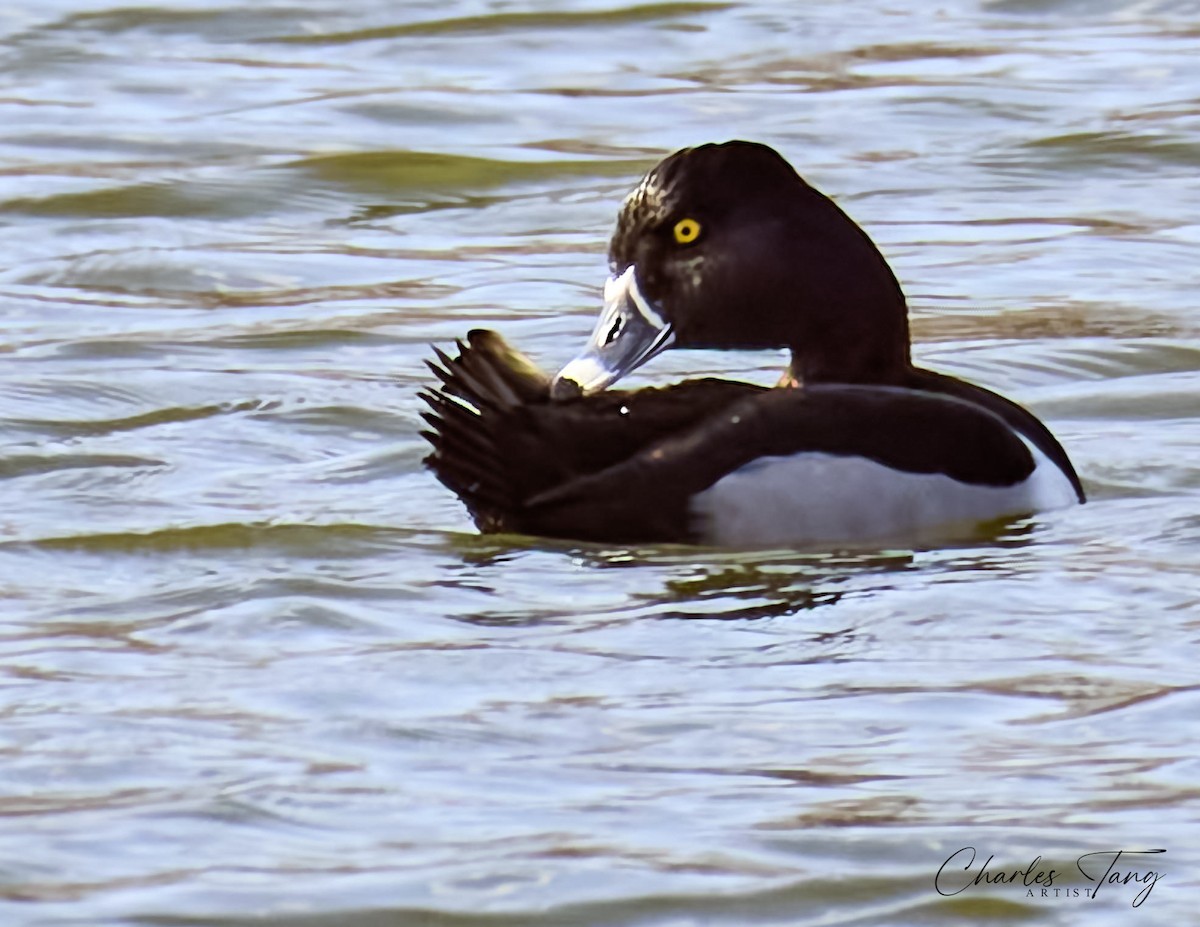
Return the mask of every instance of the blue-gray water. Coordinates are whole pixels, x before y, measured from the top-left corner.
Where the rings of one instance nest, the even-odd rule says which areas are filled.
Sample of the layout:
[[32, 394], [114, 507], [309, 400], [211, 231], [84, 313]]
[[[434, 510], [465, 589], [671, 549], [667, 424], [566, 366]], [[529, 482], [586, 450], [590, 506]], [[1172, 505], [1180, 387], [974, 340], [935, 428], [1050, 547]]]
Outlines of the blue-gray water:
[[[1040, 0], [809, 3], [187, 2], [137, 8], [16, 0], [0, 16], [0, 924], [594, 927], [1187, 924], [1200, 901], [1200, 646], [1200, 3]], [[736, 136], [772, 143], [879, 241], [911, 295], [918, 360], [1014, 396], [1045, 418], [1072, 454], [1093, 501], [1022, 522], [978, 547], [860, 554], [599, 548], [530, 539], [476, 537], [458, 503], [422, 469], [415, 390], [430, 379], [420, 359], [475, 326], [493, 326], [549, 367], [569, 359], [593, 324], [616, 204], [642, 171], [669, 149]], [[1043, 897], [1021, 885], [936, 892], [937, 867], [967, 845], [1007, 872], [1041, 858], [1067, 892]], [[1088, 852], [1153, 849], [1168, 851], [1118, 866], [1163, 874], [1140, 908], [1132, 882], [1087, 898], [1074, 860]], [[773, 380], [779, 356], [676, 353], [656, 360], [634, 384], [703, 372]]]

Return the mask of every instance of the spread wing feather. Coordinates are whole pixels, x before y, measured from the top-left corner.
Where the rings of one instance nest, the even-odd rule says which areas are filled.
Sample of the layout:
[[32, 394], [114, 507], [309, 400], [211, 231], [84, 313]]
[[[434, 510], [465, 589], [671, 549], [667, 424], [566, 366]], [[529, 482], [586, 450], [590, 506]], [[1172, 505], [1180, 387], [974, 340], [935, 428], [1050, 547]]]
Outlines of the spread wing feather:
[[[605, 530], [547, 531], [545, 509], [529, 505], [532, 499], [591, 474], [600, 473], [666, 436], [690, 427], [731, 404], [764, 389], [753, 385], [713, 379], [693, 380], [660, 389], [620, 391], [556, 401], [550, 399], [550, 377], [493, 331], [477, 330], [457, 345], [457, 357], [435, 348], [436, 361], [426, 361], [441, 385], [418, 394], [430, 409], [422, 414], [429, 429], [422, 432], [434, 450], [424, 461], [440, 481], [459, 496], [482, 532], [523, 532], [575, 537], [603, 535]], [[604, 522], [607, 503], [601, 499], [591, 514], [594, 521]]]

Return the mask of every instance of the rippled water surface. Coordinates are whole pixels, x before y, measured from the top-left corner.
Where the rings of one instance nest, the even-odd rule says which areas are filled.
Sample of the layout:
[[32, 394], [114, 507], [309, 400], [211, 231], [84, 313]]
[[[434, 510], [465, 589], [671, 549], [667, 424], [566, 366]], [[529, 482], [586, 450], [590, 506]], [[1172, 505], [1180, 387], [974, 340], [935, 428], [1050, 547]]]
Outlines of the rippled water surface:
[[[134, 8], [20, 0], [0, 8], [0, 712], [0, 923], [60, 925], [597, 925], [701, 925], [1188, 924], [1200, 899], [1200, 660], [1200, 4], [1021, 0], [935, 4], [846, 3], [188, 2]], [[416, 390], [430, 379], [421, 358], [474, 326], [496, 327], [548, 367], [568, 359], [593, 324], [615, 206], [646, 166], [678, 146], [735, 136], [770, 142], [856, 217], [884, 248], [911, 297], [918, 359], [1026, 402], [1061, 436], [1092, 495], [1089, 505], [1017, 523], [978, 546], [864, 554], [600, 548], [522, 538], [478, 538], [455, 500], [423, 470]], [[635, 384], [698, 371], [773, 380], [779, 356], [675, 353], [657, 360]], [[1116, 870], [1163, 876], [1134, 910], [1141, 883], [1107, 885], [1092, 899], [1075, 863], [1081, 854], [1158, 848], [1167, 853], [1121, 859]], [[1055, 891], [968, 884], [992, 854], [991, 871], [1055, 868]], [[963, 846], [980, 854], [968, 872], [961, 854], [938, 894], [937, 868]]]

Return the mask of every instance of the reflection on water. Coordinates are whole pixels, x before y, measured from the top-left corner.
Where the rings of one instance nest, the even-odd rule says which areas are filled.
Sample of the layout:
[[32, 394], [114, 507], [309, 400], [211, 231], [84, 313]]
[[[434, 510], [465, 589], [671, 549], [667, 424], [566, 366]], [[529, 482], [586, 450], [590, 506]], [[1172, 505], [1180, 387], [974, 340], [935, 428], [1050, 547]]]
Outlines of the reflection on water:
[[[0, 646], [0, 921], [6, 924], [662, 924], [1186, 924], [1197, 888], [1195, 758], [1200, 345], [1196, 307], [1200, 142], [1194, 3], [1013, 0], [906, 9], [879, 3], [405, 3], [224, 5], [218, 0], [108, 9], [65, 0], [0, 9]], [[611, 548], [474, 534], [460, 506], [422, 469], [417, 400], [429, 345], [494, 326], [549, 368], [569, 357], [594, 320], [615, 206], [645, 167], [676, 146], [741, 136], [772, 143], [877, 238], [911, 297], [918, 360], [1029, 403], [1064, 441], [1088, 486], [1088, 506], [1008, 525], [949, 549], [834, 552]], [[932, 880], [941, 863], [968, 845], [1011, 872], [1041, 855], [1086, 890], [1074, 860], [1097, 850], [1163, 848], [1162, 879], [1135, 912], [1129, 884], [1095, 897], [1045, 897], [1005, 884], [940, 896]], [[778, 356], [676, 352], [658, 359], [633, 385], [694, 374], [775, 380]]]

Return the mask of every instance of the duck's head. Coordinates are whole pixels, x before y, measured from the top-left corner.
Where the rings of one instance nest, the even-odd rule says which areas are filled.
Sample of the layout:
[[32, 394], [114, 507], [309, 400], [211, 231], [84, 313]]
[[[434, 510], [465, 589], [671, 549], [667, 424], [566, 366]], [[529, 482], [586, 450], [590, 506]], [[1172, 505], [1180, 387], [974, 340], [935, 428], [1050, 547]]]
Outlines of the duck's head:
[[792, 349], [791, 376], [803, 382], [898, 382], [910, 366], [907, 312], [903, 294], [887, 263], [867, 235], [828, 198], [807, 184], [776, 151], [759, 143], [735, 141], [679, 150], [654, 167], [622, 204], [609, 250], [611, 275], [605, 285], [604, 307], [586, 350], [561, 370], [554, 382], [555, 397], [599, 391], [667, 348]]

